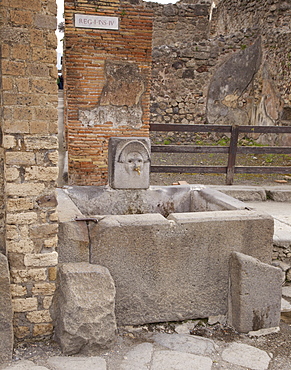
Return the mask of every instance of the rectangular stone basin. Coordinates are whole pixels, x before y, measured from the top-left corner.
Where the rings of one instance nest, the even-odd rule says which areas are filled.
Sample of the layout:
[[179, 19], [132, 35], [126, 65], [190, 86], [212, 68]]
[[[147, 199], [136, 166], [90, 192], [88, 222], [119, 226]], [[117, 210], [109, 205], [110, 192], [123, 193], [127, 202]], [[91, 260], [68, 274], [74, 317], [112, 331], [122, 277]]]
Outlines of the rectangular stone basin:
[[[273, 228], [273, 220], [270, 216], [248, 209], [245, 204], [217, 191], [201, 185], [154, 187], [147, 190], [137, 191], [126, 191], [92, 187], [69, 187], [59, 192], [60, 216], [60, 232], [59, 253], [61, 262], [79, 262], [84, 261], [104, 266], [108, 268], [115, 282], [116, 288], [116, 317], [119, 326], [169, 321], [178, 321], [227, 314], [228, 306], [229, 276], [229, 261], [231, 253], [235, 251], [254, 257], [265, 263], [271, 263]], [[99, 222], [85, 221], [73, 221], [75, 216], [95, 218]]]

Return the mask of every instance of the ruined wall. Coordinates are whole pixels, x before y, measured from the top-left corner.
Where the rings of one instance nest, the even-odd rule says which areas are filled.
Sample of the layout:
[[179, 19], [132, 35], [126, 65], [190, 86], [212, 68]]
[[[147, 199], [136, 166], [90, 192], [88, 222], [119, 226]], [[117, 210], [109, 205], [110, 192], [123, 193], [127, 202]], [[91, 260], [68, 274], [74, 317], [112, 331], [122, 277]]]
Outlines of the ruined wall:
[[56, 37], [54, 32], [56, 27], [56, 0], [14, 0], [1, 2], [1, 109], [2, 113], [1, 128], [3, 136], [2, 146], [4, 174], [5, 202], [5, 244], [1, 249], [6, 251], [9, 262], [11, 278], [11, 290], [13, 301], [15, 334], [16, 338], [39, 337], [51, 334], [53, 329], [48, 309], [55, 289], [57, 254], [55, 250], [57, 243], [57, 222], [55, 188], [55, 181], [57, 177], [57, 106]]
[[[69, 183], [81, 185], [103, 185], [107, 183], [107, 154], [108, 139], [113, 136], [148, 136], [149, 118], [149, 87], [151, 56], [152, 12], [143, 5], [138, 3], [134, 5], [124, 1], [69, 1], [65, 0], [65, 27], [66, 31], [65, 42], [65, 79], [67, 139], [69, 162]], [[119, 17], [119, 29], [76, 28], [74, 22], [74, 14], [100, 16]]]
[[242, 29], [249, 29], [261, 36], [262, 50], [262, 60], [260, 68], [256, 76], [254, 76], [254, 86], [253, 95], [256, 99], [256, 103], [254, 115], [254, 119], [257, 124], [273, 124], [283, 120], [290, 120], [291, 96], [290, 84], [291, 80], [291, 37], [290, 28], [291, 6], [290, 1], [274, 0], [261, 0], [253, 2], [241, 0], [232, 1], [228, 0], [224, 0], [220, 2], [217, 11], [217, 18], [216, 35], [221, 33], [228, 34], [236, 33]]
[[286, 2], [261, 0], [257, 2], [221, 0], [215, 10], [211, 8], [210, 1], [196, 1], [192, 4], [186, 3], [169, 4], [165, 6], [148, 4], [154, 11], [152, 84], [151, 89], [151, 123], [180, 123], [247, 124], [271, 125], [290, 118], [290, 21], [290, 4]]

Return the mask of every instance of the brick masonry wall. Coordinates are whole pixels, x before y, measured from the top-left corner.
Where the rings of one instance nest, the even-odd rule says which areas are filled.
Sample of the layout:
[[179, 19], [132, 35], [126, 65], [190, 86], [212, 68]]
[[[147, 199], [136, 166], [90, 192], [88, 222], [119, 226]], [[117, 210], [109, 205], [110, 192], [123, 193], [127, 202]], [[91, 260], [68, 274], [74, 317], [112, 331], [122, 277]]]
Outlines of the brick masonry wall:
[[4, 232], [5, 246], [3, 250], [8, 256], [11, 275], [11, 289], [13, 300], [15, 336], [17, 340], [30, 337], [36, 338], [51, 335], [53, 330], [49, 309], [50, 304], [55, 288], [57, 257], [56, 247], [58, 225], [57, 221], [55, 188], [58, 171], [57, 135], [57, 101], [56, 38], [55, 34], [56, 22], [56, 0], [15, 0], [11, 1], [3, 0], [1, 4], [1, 109], [2, 113], [1, 130], [3, 135], [2, 146], [4, 175], [3, 186], [5, 190], [5, 228]]
[[[113, 136], [148, 136], [149, 120], [149, 88], [151, 61], [152, 11], [146, 8], [144, 4], [133, 4], [123, 1], [89, 1], [84, 0], [70, 1], [65, 0], [65, 71], [64, 75], [65, 85], [65, 110], [69, 164], [69, 183], [80, 185], [103, 185], [107, 183], [107, 147], [109, 138]], [[74, 14], [82, 14], [115, 17], [119, 17], [119, 30], [109, 30], [77, 28], [74, 25]]]

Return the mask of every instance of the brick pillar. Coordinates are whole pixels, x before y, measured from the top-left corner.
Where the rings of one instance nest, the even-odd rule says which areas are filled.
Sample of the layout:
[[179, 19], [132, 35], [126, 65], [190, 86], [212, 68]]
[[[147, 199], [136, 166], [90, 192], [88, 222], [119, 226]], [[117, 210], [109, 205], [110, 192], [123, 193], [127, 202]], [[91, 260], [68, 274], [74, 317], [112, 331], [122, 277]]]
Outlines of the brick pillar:
[[2, 0], [1, 9], [1, 98], [3, 144], [2, 145], [3, 157], [6, 219], [5, 220], [5, 247], [9, 262], [11, 278], [11, 288], [14, 310], [14, 329], [16, 338], [35, 337], [50, 335], [53, 329], [48, 309], [55, 289], [55, 280], [57, 260], [57, 232], [58, 226], [56, 209], [55, 182], [58, 172], [57, 163], [58, 159], [57, 146], [57, 101], [56, 38], [55, 34], [56, 22], [56, 0], [46, 0], [46, 6], [42, 0], [16, 0], [10, 1]]
[[[148, 137], [149, 133], [149, 91], [151, 60], [152, 22], [152, 11], [139, 4], [133, 5], [128, 2], [115, 0], [98, 2], [98, 6], [89, 0], [79, 1], [71, 1], [65, 0], [65, 71], [64, 75], [65, 85], [65, 111], [69, 160], [69, 183], [80, 185], [103, 185], [107, 183], [107, 150], [109, 137], [142, 136]], [[105, 16], [112, 22], [118, 19], [119, 25], [118, 29], [112, 29], [108, 22], [107, 29], [92, 28], [99, 22], [105, 22]], [[77, 16], [86, 16], [83, 21], [79, 23], [73, 18]], [[91, 23], [91, 28], [83, 28], [83, 26]]]

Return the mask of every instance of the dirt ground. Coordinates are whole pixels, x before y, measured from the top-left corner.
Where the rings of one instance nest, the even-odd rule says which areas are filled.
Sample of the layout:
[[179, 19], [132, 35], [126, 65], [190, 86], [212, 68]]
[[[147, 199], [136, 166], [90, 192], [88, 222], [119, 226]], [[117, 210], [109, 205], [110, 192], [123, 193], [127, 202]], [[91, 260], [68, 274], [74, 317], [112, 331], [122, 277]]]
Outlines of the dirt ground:
[[[235, 174], [233, 185], [258, 186], [274, 186], [278, 185], [291, 184], [291, 155], [269, 155], [241, 155], [237, 157], [237, 166], [290, 166], [290, 174]], [[226, 166], [227, 162], [227, 156], [222, 154], [183, 154], [161, 153], [151, 153], [152, 165], [199, 165], [207, 166], [209, 165]], [[226, 174], [211, 174], [169, 173], [151, 173], [150, 185], [171, 185], [180, 181], [185, 181], [191, 184], [218, 185], [226, 185]]]

